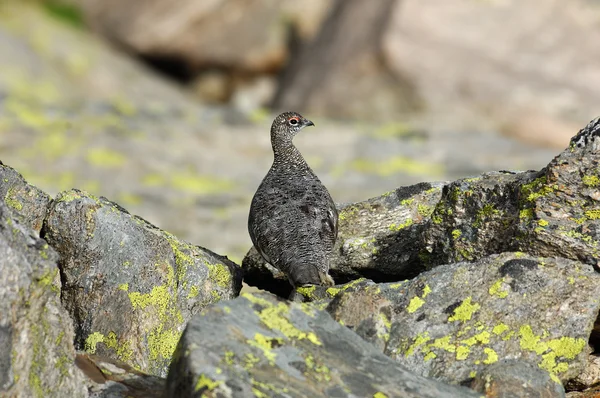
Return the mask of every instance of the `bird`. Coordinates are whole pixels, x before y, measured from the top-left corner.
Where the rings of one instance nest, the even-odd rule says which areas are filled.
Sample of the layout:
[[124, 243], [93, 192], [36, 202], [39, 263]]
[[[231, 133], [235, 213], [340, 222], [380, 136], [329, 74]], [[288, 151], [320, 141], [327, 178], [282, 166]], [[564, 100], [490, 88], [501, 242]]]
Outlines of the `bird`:
[[285, 274], [293, 288], [292, 296], [298, 287], [313, 285], [334, 286], [333, 278], [329, 274], [329, 257], [333, 251], [338, 231], [338, 211], [329, 192], [312, 170], [292, 141], [296, 134], [306, 127], [315, 125], [297, 112], [285, 112], [278, 115], [272, 123], [270, 133], [274, 159], [272, 165], [253, 197], [250, 208], [248, 220], [248, 231], [255, 248], [264, 260]]

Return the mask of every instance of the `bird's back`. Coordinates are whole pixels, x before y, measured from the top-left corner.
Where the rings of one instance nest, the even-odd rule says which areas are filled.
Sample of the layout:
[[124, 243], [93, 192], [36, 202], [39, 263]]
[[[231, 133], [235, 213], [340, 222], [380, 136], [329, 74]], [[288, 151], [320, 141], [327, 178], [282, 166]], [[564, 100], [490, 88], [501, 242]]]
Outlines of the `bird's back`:
[[255, 247], [267, 262], [284, 272], [295, 286], [310, 284], [331, 284], [331, 279], [328, 275], [329, 266], [328, 259], [336, 240], [338, 214], [334, 203], [328, 191], [308, 166], [288, 168], [283, 165], [274, 164], [256, 192], [252, 201], [248, 223], [249, 233]]

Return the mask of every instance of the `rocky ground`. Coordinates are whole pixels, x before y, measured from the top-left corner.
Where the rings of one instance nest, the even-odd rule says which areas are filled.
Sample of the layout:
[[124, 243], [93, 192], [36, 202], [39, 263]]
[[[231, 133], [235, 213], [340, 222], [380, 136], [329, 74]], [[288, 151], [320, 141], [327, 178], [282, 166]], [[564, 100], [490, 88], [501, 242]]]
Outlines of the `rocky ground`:
[[[0, 387], [6, 396], [140, 397], [159, 396], [267, 397], [346, 396], [400, 397], [477, 396], [548, 396], [593, 397], [600, 378], [597, 357], [600, 278], [598, 271], [598, 186], [600, 119], [596, 119], [574, 136], [569, 147], [540, 171], [490, 173], [445, 184], [424, 183], [400, 188], [373, 199], [340, 208], [340, 239], [332, 259], [332, 274], [340, 284], [330, 288], [317, 286], [298, 288], [298, 303], [285, 300], [290, 290], [288, 283], [250, 251], [242, 267], [210, 250], [184, 242], [106, 199], [77, 190], [63, 191], [53, 198], [25, 181], [21, 175], [7, 165], [0, 165], [0, 251], [0, 304], [0, 340], [4, 354], [0, 359]], [[243, 280], [268, 292], [239, 295]]]

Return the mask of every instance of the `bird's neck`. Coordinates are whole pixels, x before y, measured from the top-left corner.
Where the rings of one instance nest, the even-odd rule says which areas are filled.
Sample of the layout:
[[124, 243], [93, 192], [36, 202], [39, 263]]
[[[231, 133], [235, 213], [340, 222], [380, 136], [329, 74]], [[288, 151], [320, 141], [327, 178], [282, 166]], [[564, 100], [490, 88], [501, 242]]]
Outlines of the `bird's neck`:
[[274, 164], [276, 165], [301, 166], [303, 167], [307, 165], [299, 150], [295, 147], [291, 140], [281, 140], [272, 142], [272, 146], [274, 155]]

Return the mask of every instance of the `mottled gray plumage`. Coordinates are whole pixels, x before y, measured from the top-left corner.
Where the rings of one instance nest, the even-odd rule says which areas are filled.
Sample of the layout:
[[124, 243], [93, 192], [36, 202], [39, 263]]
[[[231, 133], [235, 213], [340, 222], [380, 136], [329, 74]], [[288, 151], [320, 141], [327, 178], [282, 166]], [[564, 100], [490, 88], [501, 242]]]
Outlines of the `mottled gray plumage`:
[[329, 257], [337, 237], [338, 212], [328, 191], [311, 169], [292, 142], [293, 137], [304, 127], [315, 125], [296, 112], [285, 112], [276, 117], [271, 127], [271, 141], [274, 154], [274, 162], [255, 194], [250, 209], [248, 224], [249, 234], [256, 249], [266, 261], [286, 274], [294, 287], [306, 285], [333, 285], [333, 281], [329, 274]]

